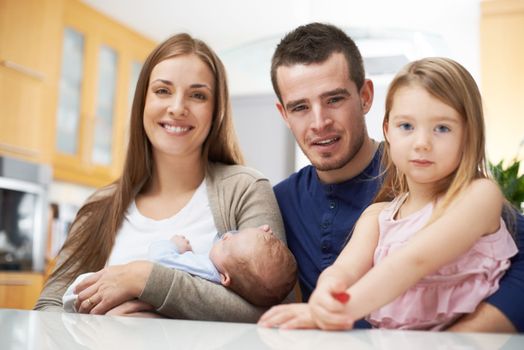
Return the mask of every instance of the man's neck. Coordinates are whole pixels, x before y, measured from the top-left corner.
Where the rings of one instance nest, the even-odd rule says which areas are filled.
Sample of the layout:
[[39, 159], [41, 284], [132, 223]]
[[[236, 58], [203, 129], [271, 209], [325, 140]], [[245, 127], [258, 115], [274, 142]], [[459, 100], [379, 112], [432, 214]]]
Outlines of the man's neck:
[[325, 184], [331, 184], [340, 183], [351, 179], [360, 174], [371, 162], [377, 150], [379, 143], [368, 137], [364, 142], [362, 146], [355, 156], [345, 165], [341, 168], [333, 170], [323, 171], [316, 170], [318, 176], [321, 182]]

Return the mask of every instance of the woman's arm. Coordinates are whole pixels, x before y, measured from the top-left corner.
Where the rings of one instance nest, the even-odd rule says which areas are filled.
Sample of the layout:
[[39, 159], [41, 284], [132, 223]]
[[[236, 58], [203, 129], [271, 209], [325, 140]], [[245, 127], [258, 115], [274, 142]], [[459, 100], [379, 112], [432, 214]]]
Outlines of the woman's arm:
[[[138, 298], [155, 306], [158, 312], [170, 317], [189, 319], [243, 322], [256, 322], [265, 309], [254, 306], [224, 287], [190, 275], [180, 271], [168, 269], [159, 265], [155, 265], [143, 291]], [[285, 241], [283, 226], [277, 203], [269, 183], [266, 179], [254, 177], [248, 174], [243, 173], [225, 177], [221, 188], [217, 190], [219, 209], [224, 227], [217, 223], [219, 231], [224, 232], [234, 228], [240, 230], [247, 227], [256, 227], [266, 224], [270, 226], [276, 236]], [[210, 199], [211, 204], [216, 202]], [[215, 194], [209, 193], [210, 197]]]
[[480, 237], [496, 231], [499, 227], [503, 198], [496, 184], [489, 180], [475, 180], [446, 210], [441, 217], [415, 234], [404, 247], [387, 256], [382, 262], [374, 267], [347, 291], [352, 296], [346, 306], [348, 314], [357, 319], [361, 318], [373, 311], [390, 302], [415, 284], [422, 278], [454, 260], [471, 248]]
[[[129, 264], [109, 267], [95, 274], [78, 286], [80, 311], [102, 314], [127, 301], [137, 298], [155, 307], [156, 311], [168, 317], [188, 319], [245, 322], [255, 322], [265, 309], [254, 306], [224, 287], [186, 273], [144, 261], [138, 261]], [[220, 233], [235, 229], [240, 230], [247, 227], [257, 227], [267, 223], [277, 237], [285, 241], [283, 225], [277, 203], [268, 180], [246, 167], [222, 167], [219, 174], [205, 179], [211, 183], [208, 187], [208, 194], [216, 225]], [[91, 308], [90, 300], [97, 305]]]
[[[64, 312], [62, 298], [68, 287], [73, 282], [73, 278], [62, 274], [63, 275], [50, 277], [46, 283], [34, 307], [34, 310], [43, 311], [49, 311]], [[64, 261], [67, 259], [68, 253], [62, 250], [56, 258], [55, 270]]]

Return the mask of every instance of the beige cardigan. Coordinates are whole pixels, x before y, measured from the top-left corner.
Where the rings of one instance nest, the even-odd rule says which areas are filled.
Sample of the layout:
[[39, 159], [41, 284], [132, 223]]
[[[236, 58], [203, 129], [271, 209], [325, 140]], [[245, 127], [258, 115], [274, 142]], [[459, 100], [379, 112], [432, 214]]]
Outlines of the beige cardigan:
[[[158, 312], [171, 318], [239, 322], [255, 322], [265, 309], [256, 307], [222, 286], [177, 270], [155, 264], [139, 299], [153, 305]], [[211, 209], [218, 232], [222, 234], [230, 230], [269, 224], [276, 236], [285, 241], [284, 229], [278, 206], [269, 181], [256, 171], [247, 167], [236, 165], [232, 166], [216, 163], [210, 163], [207, 169], [206, 178], [207, 189]], [[61, 297], [72, 280], [62, 278], [53, 281], [45, 286], [36, 305], [34, 310], [63, 311]], [[58, 257], [57, 261], [63, 261], [63, 257]]]

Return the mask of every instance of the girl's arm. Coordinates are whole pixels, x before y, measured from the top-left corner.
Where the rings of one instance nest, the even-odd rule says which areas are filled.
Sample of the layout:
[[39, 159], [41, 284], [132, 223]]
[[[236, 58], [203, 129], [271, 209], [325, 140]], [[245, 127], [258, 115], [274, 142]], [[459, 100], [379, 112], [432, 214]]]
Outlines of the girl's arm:
[[336, 294], [343, 293], [371, 269], [373, 265], [373, 259], [379, 236], [378, 215], [387, 203], [375, 203], [367, 208], [358, 220], [350, 240], [333, 265], [326, 269], [320, 276], [316, 287], [309, 301], [313, 318], [317, 325], [323, 329], [340, 329], [351, 328], [355, 318], [347, 317], [345, 305], [345, 301], [335, 298]]
[[[306, 328], [343, 329], [348, 327], [348, 318], [345, 314], [345, 309], [342, 303], [334, 298], [333, 293], [345, 292], [348, 287], [356, 281], [370, 269], [373, 263], [374, 250], [377, 244], [379, 235], [378, 228], [378, 214], [386, 203], [378, 203], [372, 205], [365, 210], [359, 219], [348, 243], [333, 265], [324, 270], [320, 276], [315, 290], [308, 303], [276, 305], [264, 314], [259, 321], [259, 325], [266, 327], [276, 327], [289, 329]], [[342, 322], [333, 321], [342, 319]]]
[[441, 217], [415, 234], [404, 247], [388, 256], [379, 264], [374, 267], [347, 291], [352, 296], [346, 306], [346, 312], [355, 319], [359, 319], [393, 300], [415, 284], [422, 278], [456, 259], [471, 248], [478, 239], [484, 235], [495, 232], [499, 228], [503, 197], [495, 183], [486, 179], [479, 179], [470, 184], [456, 200], [450, 204]]

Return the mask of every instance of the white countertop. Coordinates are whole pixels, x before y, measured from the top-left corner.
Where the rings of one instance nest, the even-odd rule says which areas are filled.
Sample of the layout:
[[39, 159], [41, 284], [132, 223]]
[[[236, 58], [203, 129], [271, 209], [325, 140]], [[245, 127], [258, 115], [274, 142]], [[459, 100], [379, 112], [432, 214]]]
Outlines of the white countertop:
[[285, 331], [261, 328], [253, 324], [229, 323], [159, 319], [147, 319], [88, 315], [0, 309], [0, 350], [63, 349], [112, 349], [123, 350], [146, 349], [240, 349], [244, 350], [259, 349], [312, 349], [316, 350], [339, 349], [487, 349], [524, 349], [524, 336], [520, 335], [407, 331], [365, 330], [357, 330], [342, 332], [328, 332], [313, 330]]

